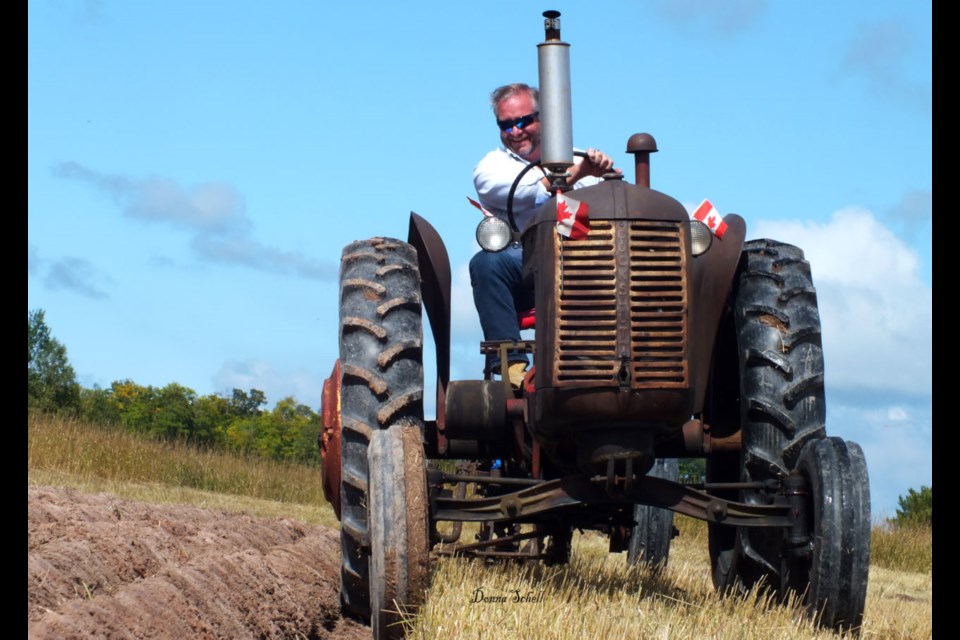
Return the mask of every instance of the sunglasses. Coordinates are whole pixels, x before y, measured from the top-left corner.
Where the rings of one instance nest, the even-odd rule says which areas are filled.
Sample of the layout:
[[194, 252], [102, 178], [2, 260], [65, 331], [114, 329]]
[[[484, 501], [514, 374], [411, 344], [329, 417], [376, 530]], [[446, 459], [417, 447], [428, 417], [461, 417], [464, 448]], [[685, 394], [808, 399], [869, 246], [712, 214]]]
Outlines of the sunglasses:
[[501, 131], [508, 132], [515, 127], [521, 130], [524, 129], [535, 121], [539, 117], [539, 112], [534, 112], [516, 119], [504, 120], [497, 120], [497, 125]]

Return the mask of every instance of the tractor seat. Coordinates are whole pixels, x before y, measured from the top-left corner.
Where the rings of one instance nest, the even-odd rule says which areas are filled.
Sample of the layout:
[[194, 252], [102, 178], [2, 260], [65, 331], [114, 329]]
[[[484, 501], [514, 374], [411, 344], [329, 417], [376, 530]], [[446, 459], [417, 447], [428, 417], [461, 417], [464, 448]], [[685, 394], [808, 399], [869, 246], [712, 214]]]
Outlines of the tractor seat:
[[518, 312], [517, 314], [520, 330], [529, 329], [535, 329], [535, 309], [532, 308], [527, 310]]

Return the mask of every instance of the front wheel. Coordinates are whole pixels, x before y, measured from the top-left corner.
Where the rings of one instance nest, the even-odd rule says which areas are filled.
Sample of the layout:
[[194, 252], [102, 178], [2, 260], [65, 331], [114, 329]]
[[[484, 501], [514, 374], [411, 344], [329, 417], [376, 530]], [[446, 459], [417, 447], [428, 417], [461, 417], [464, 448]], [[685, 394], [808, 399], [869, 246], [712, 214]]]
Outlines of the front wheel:
[[396, 425], [386, 430], [374, 432], [368, 452], [371, 556], [370, 565], [371, 623], [375, 640], [404, 638], [404, 620], [412, 608], [422, 603], [428, 585], [429, 571], [429, 508], [425, 458], [423, 452], [422, 433], [417, 425]]
[[862, 622], [866, 598], [870, 551], [870, 506], [869, 483], [864, 455], [859, 445], [834, 437], [809, 442], [801, 452], [796, 470], [807, 480], [809, 489], [808, 516], [811, 541], [807, 553], [786, 562], [784, 574], [786, 585], [799, 593], [806, 593], [805, 602], [821, 625], [838, 631], [859, 628]]

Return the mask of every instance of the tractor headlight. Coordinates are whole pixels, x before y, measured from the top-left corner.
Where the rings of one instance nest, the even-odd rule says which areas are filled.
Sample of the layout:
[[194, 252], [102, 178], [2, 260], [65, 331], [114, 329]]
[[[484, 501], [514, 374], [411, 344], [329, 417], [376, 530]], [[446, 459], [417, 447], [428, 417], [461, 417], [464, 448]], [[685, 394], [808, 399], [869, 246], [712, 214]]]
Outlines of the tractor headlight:
[[477, 241], [484, 250], [492, 252], [499, 252], [506, 248], [511, 242], [513, 235], [508, 223], [499, 218], [492, 216], [486, 216], [479, 224], [476, 230], [476, 237]]
[[713, 238], [713, 234], [707, 225], [700, 221], [692, 218], [690, 222], [691, 238], [692, 252], [694, 256], [698, 256], [704, 253], [710, 248]]

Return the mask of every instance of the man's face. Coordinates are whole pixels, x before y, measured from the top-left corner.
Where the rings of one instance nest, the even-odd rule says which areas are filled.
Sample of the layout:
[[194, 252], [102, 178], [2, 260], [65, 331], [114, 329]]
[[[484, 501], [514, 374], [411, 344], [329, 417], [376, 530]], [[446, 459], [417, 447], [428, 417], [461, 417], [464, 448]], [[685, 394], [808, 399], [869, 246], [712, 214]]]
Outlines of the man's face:
[[[508, 131], [500, 131], [500, 137], [505, 147], [529, 162], [539, 161], [541, 151], [540, 122], [538, 117], [534, 122], [521, 129], [515, 126]], [[522, 92], [511, 96], [501, 101], [496, 110], [496, 120], [514, 120], [533, 113], [536, 111], [533, 100], [528, 93]]]

